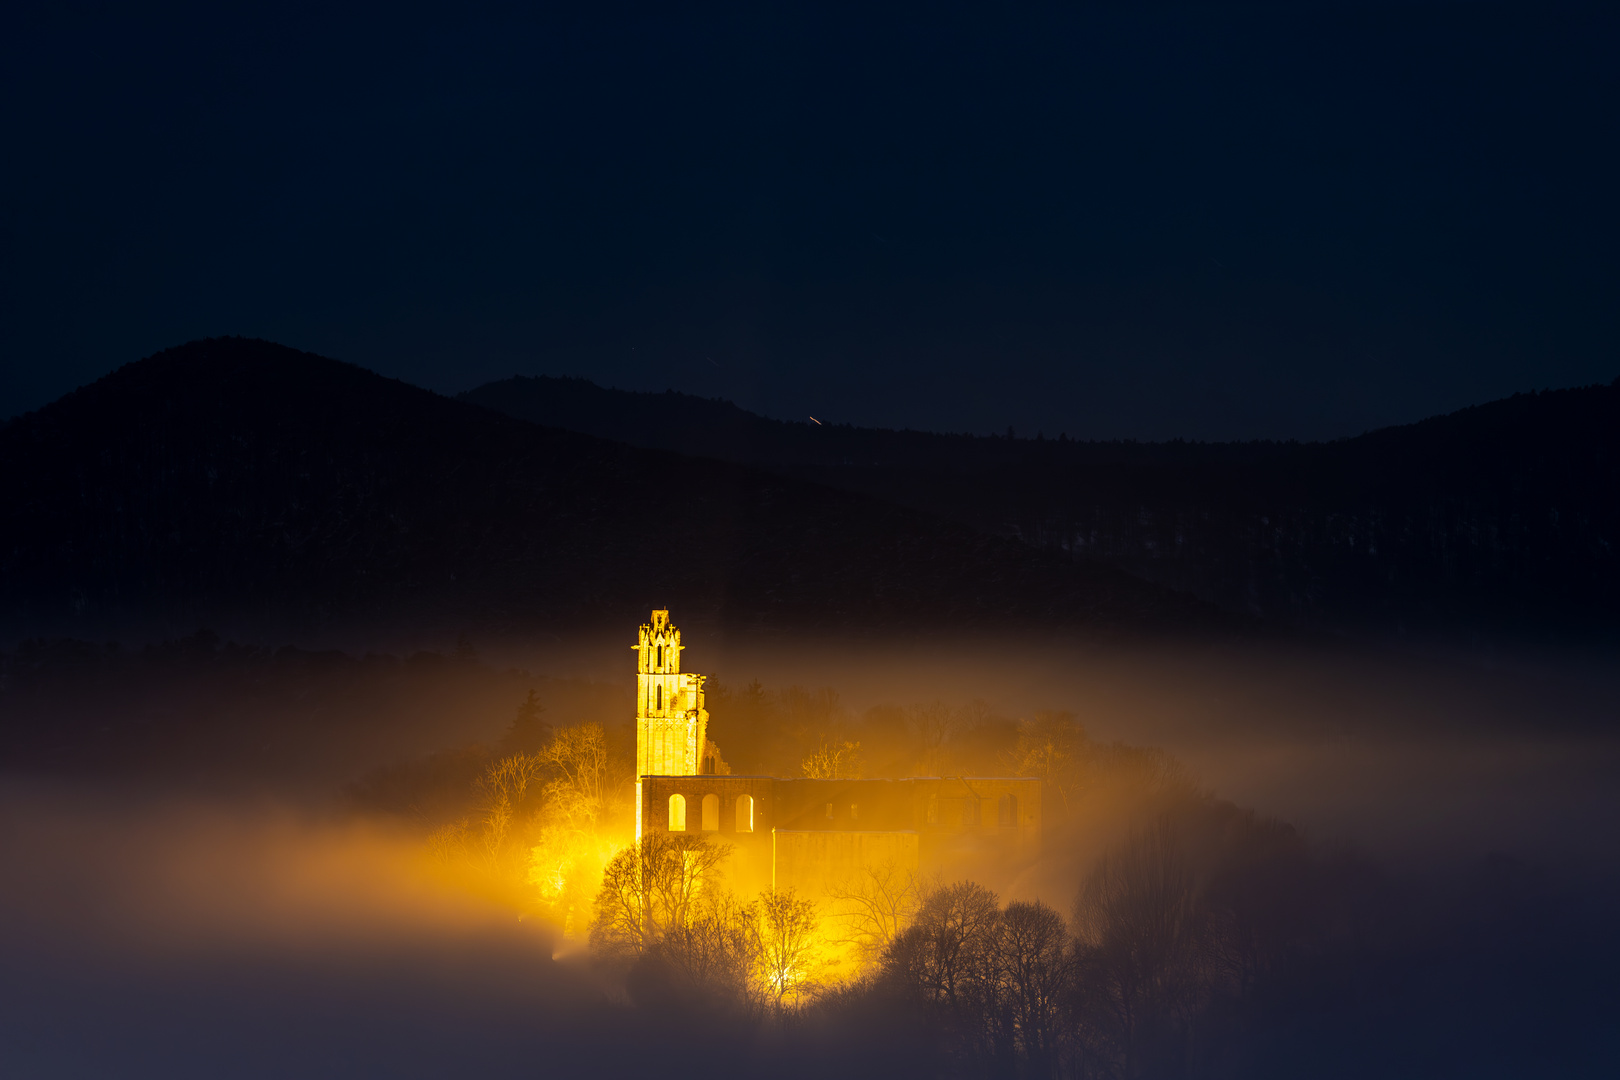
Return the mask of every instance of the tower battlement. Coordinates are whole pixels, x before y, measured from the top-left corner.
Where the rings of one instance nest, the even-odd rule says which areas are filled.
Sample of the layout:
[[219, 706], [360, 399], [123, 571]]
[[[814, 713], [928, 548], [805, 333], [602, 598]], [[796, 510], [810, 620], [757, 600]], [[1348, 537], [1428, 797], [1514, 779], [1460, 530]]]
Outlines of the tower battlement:
[[707, 740], [708, 713], [704, 705], [703, 675], [681, 672], [680, 654], [683, 648], [679, 629], [670, 621], [667, 609], [654, 609], [649, 622], [640, 625], [638, 643], [631, 648], [637, 652], [637, 742], [636, 777], [637, 836], [639, 840], [641, 813], [641, 777], [652, 775], [698, 775], [716, 772], [719, 756], [710, 751]]

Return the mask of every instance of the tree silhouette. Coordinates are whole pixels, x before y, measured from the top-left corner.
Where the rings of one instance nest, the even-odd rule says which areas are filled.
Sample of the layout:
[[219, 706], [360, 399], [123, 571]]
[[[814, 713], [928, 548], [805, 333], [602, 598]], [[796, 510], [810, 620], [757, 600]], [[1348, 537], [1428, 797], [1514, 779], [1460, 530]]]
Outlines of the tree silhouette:
[[622, 849], [608, 864], [595, 903], [590, 938], [592, 949], [604, 957], [628, 958], [642, 954], [662, 941], [671, 927], [685, 931], [700, 914], [699, 901], [705, 885], [714, 881], [719, 867], [730, 852], [730, 845], [717, 845], [695, 834], [647, 833], [637, 845]]
[[525, 700], [518, 706], [515, 717], [501, 740], [500, 749], [503, 754], [535, 753], [544, 749], [551, 739], [552, 725], [543, 718], [544, 708], [534, 690], [530, 689]]

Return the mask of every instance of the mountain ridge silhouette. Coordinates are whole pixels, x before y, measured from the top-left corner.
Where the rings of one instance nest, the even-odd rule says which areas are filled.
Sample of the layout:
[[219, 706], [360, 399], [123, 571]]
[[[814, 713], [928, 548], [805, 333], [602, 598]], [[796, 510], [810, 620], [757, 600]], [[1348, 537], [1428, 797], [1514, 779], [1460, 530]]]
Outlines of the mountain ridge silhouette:
[[1333, 631], [1605, 635], [1620, 629], [1620, 383], [1526, 393], [1333, 442], [1130, 442], [940, 434], [773, 420], [719, 400], [603, 389], [585, 380], [516, 377], [483, 385], [459, 397], [522, 418], [651, 448], [699, 453], [869, 495], [962, 522], [987, 535], [1019, 538], [1029, 546], [1100, 561], [1236, 611]]
[[868, 497], [722, 462], [650, 451], [520, 421], [343, 363], [262, 341], [226, 337], [189, 343], [128, 365], [0, 429], [0, 595], [16, 632], [87, 635], [104, 624], [165, 618], [172, 627], [272, 619], [307, 628], [366, 622], [504, 635], [631, 624], [654, 604], [681, 609], [684, 620], [748, 630], [806, 627], [869, 632], [925, 626], [1071, 628], [1105, 632], [1200, 627], [1231, 631], [1253, 625], [1108, 567], [1081, 565]]

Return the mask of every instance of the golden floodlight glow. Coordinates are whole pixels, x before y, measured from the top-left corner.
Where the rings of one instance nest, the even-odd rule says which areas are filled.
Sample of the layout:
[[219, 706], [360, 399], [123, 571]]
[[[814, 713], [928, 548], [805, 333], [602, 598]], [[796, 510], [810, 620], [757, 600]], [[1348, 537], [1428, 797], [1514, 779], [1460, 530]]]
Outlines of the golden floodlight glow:
[[[704, 706], [703, 675], [681, 673], [680, 654], [683, 648], [680, 631], [670, 622], [668, 609], [653, 610], [650, 622], [639, 627], [637, 674], [637, 726], [635, 804], [636, 840], [642, 835], [642, 776], [688, 776], [713, 771], [705, 766], [709, 714]], [[686, 829], [686, 810], [683, 799], [679, 811], [671, 800], [669, 829]]]

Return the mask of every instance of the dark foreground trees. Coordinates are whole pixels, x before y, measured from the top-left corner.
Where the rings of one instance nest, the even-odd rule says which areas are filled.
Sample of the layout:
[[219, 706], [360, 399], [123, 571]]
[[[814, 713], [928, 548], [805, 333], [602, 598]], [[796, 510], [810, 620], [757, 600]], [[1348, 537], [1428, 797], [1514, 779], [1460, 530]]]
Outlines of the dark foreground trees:
[[602, 902], [625, 890], [645, 896], [647, 907], [615, 907], [598, 942], [621, 942], [638, 1022], [666, 1022], [671, 1036], [717, 1031], [737, 1075], [799, 1077], [919, 1076], [1151, 1080], [1273, 1078], [1612, 1076], [1615, 965], [1612, 893], [1582, 878], [1580, 891], [1538, 882], [1538, 870], [1498, 858], [1480, 865], [1480, 874], [1418, 887], [1338, 850], [1311, 847], [1292, 829], [1208, 799], [1139, 828], [1098, 858], [1062, 910], [1031, 901], [1006, 902], [973, 881], [924, 888], [866, 974], [852, 981], [817, 980], [799, 945], [816, 940], [818, 914], [829, 940], [860, 947], [871, 941], [840, 928], [835, 902], [825, 914], [787, 893], [742, 903], [721, 889], [691, 888], [707, 844], [700, 835], [659, 837], [617, 862]]
[[694, 834], [647, 833], [637, 845], [623, 849], [608, 864], [595, 903], [589, 942], [598, 957], [627, 966], [632, 991], [647, 999], [691, 999], [697, 994], [744, 1012], [780, 1011], [797, 1005], [816, 989], [820, 944], [820, 916], [816, 905], [788, 889], [764, 892], [750, 902], [737, 899], [724, 880], [723, 865], [731, 848]]
[[913, 922], [883, 952], [878, 974], [856, 994], [923, 1025], [952, 1068], [979, 1075], [1137, 1079], [1144, 1078], [1243, 1075], [1248, 1063], [1243, 1027], [1255, 988], [1328, 913], [1303, 916], [1298, 907], [1315, 901], [1307, 879], [1316, 871], [1298, 834], [1218, 804], [1158, 820], [1130, 835], [1098, 861], [1077, 892], [1069, 919], [1043, 903], [1015, 901], [1002, 906], [990, 890], [968, 881], [928, 891]]
[[1086, 876], [1067, 915], [1039, 901], [1000, 902], [992, 890], [970, 881], [920, 887], [913, 877], [903, 920], [862, 978], [833, 989], [818, 978], [819, 950], [836, 939], [835, 918], [823, 934], [818, 906], [784, 889], [743, 902], [726, 889], [723, 874], [727, 848], [696, 834], [649, 834], [611, 859], [595, 903], [591, 942], [598, 956], [624, 963], [632, 996], [646, 1005], [730, 1001], [732, 1015], [798, 1015], [800, 1024], [837, 1013], [893, 1016], [893, 1025], [926, 1043], [948, 1068], [976, 1075], [1141, 1080], [1145, 1078], [1241, 1075], [1246, 1051], [1240, 1028], [1254, 990], [1323, 915], [1300, 910], [1314, 901], [1310, 852], [1294, 831], [1212, 801], [1159, 818], [1107, 851]]
[[1039, 1075], [1051, 1074], [1073, 974], [1072, 954], [1062, 916], [1040, 902], [1013, 902], [1000, 909], [995, 895], [977, 883], [961, 882], [933, 889], [924, 900], [914, 924], [896, 938], [884, 956], [878, 982], [882, 992], [898, 994], [921, 1006], [921, 1011], [956, 1056], [1011, 1068], [1017, 1063]]
[[605, 957], [624, 958], [639, 956], [663, 942], [667, 935], [689, 932], [698, 918], [707, 915], [715, 897], [714, 889], [704, 890], [729, 852], [729, 846], [711, 844], [700, 836], [669, 833], [648, 833], [636, 847], [625, 848], [612, 858], [604, 873], [603, 884], [596, 897], [590, 939], [593, 949]]

